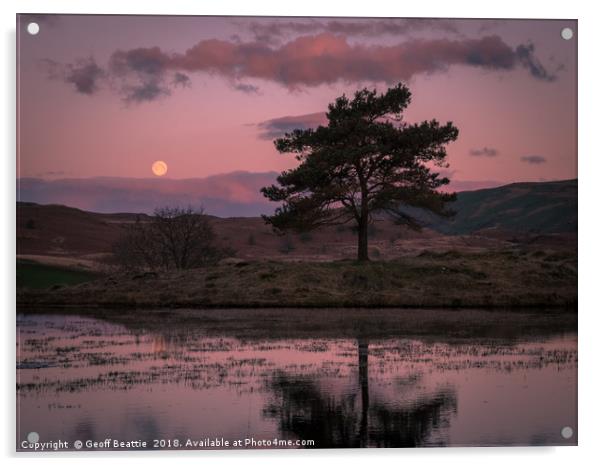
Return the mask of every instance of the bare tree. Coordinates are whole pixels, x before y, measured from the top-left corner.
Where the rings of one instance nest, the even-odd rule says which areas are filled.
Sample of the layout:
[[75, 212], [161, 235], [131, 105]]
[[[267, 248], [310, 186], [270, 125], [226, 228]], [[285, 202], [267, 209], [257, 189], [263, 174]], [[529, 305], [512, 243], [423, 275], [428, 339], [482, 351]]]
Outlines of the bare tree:
[[155, 210], [154, 215], [146, 219], [137, 219], [135, 223], [126, 228], [125, 233], [115, 245], [113, 249], [116, 260], [123, 267], [127, 269], [148, 269], [152, 270], [169, 269], [186, 269], [204, 266], [216, 262], [230, 252], [215, 246], [215, 235], [207, 217], [202, 208], [196, 210], [191, 207], [184, 208], [176, 207], [163, 207]]

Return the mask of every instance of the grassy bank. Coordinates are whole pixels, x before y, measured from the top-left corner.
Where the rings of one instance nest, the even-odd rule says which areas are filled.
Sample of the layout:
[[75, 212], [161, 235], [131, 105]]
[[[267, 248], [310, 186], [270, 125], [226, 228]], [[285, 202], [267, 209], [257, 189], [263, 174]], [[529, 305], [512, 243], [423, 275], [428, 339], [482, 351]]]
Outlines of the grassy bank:
[[512, 307], [535, 306], [574, 306], [577, 301], [577, 270], [575, 254], [539, 251], [500, 251], [480, 254], [464, 254], [453, 252], [443, 254], [425, 253], [419, 256], [396, 261], [361, 263], [351, 261], [317, 262], [242, 262], [218, 265], [210, 268], [160, 273], [119, 274], [80, 284], [51, 290], [20, 290], [17, 296], [18, 306], [34, 307], [62, 305], [110, 307], [336, 307]]

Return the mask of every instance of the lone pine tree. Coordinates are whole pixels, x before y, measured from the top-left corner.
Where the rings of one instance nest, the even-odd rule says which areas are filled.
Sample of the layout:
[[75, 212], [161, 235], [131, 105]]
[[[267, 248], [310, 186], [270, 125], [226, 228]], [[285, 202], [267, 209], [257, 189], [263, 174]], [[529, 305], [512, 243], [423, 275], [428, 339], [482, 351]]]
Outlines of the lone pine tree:
[[403, 122], [402, 114], [411, 101], [411, 92], [401, 83], [381, 94], [367, 88], [357, 91], [352, 100], [344, 95], [328, 105], [328, 124], [314, 129], [296, 129], [273, 142], [280, 153], [293, 153], [300, 163], [296, 168], [282, 172], [277, 179], [278, 184], [262, 188], [262, 192], [269, 200], [282, 203], [272, 216], [264, 216], [265, 221], [279, 231], [307, 231], [321, 226], [355, 222], [358, 237], [357, 260], [368, 261], [368, 227], [375, 213], [389, 214], [399, 223], [420, 229], [419, 221], [406, 210], [408, 206], [424, 209], [439, 215], [452, 215], [445, 205], [456, 198], [454, 194], [438, 192], [438, 188], [449, 183], [449, 179], [431, 170], [434, 167], [446, 167], [446, 145], [458, 138], [458, 130], [450, 121], [443, 125], [434, 120], [413, 124]]

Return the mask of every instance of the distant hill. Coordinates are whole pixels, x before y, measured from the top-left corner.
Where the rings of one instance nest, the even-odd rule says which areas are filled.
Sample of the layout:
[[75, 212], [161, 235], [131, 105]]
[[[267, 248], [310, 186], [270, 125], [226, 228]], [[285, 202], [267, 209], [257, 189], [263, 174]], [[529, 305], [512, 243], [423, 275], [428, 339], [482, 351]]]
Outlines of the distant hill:
[[418, 213], [424, 223], [431, 228], [445, 234], [467, 234], [490, 229], [509, 232], [547, 234], [554, 233], [573, 233], [577, 231], [577, 180], [515, 183], [494, 188], [460, 192], [451, 207], [457, 214], [450, 220]]
[[[577, 180], [555, 182], [511, 184], [497, 188], [460, 192], [453, 208], [458, 212], [453, 220], [446, 220], [414, 211], [427, 226], [419, 233], [395, 224], [389, 219], [377, 219], [370, 232], [371, 255], [376, 258], [388, 258], [414, 254], [426, 250], [444, 251], [454, 249], [488, 250], [501, 247], [508, 241], [516, 241], [516, 233], [522, 233], [530, 238], [518, 239], [532, 242], [537, 237], [538, 244], [564, 245], [568, 236], [573, 245], [577, 226]], [[145, 219], [147, 214], [128, 213], [114, 214], [95, 213], [61, 205], [43, 205], [27, 202], [17, 202], [17, 253], [20, 257], [41, 260], [40, 256], [51, 257], [54, 264], [59, 259], [66, 263], [75, 257], [80, 261], [97, 261], [111, 252], [113, 243], [124, 233], [124, 227], [138, 218]], [[238, 217], [222, 218], [209, 216], [219, 244], [235, 249], [239, 258], [274, 258], [328, 260], [354, 257], [357, 239], [350, 225], [324, 228], [310, 233], [279, 236], [259, 217]]]
[[[56, 263], [59, 257], [68, 266], [68, 259], [77, 258], [79, 263], [98, 260], [112, 251], [112, 246], [124, 232], [124, 228], [138, 219], [143, 221], [149, 217], [145, 214], [126, 213], [116, 214], [99, 214], [61, 205], [43, 205], [27, 202], [17, 202], [17, 254], [21, 257], [41, 261], [42, 257], [53, 256], [53, 261], [43, 259], [45, 263]], [[330, 259], [354, 256], [357, 242], [355, 233], [350, 226], [326, 227], [310, 233], [279, 236], [259, 217], [237, 217], [223, 218], [208, 216], [219, 244], [234, 249], [239, 257], [266, 258], [282, 257], [293, 260], [297, 258]], [[371, 228], [371, 245], [380, 251], [396, 248], [402, 240], [428, 240], [440, 234], [427, 230], [418, 233], [388, 221], [380, 221]]]
[[99, 214], [61, 205], [43, 205], [27, 202], [18, 202], [16, 211], [17, 215], [17, 254], [39, 255], [74, 256], [110, 252], [113, 244], [123, 232], [123, 225], [135, 221], [138, 216], [144, 218], [145, 214]]

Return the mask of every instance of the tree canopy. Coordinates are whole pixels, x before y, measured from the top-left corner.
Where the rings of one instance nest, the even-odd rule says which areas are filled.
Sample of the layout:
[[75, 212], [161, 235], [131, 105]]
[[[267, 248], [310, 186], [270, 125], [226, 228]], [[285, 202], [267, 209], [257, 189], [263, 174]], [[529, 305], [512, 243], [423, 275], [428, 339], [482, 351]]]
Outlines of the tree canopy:
[[328, 105], [327, 125], [308, 129], [296, 129], [273, 142], [280, 153], [292, 153], [300, 163], [296, 168], [282, 172], [277, 179], [278, 184], [262, 188], [262, 193], [270, 200], [281, 203], [273, 216], [264, 216], [265, 221], [279, 231], [290, 229], [298, 231], [310, 230], [320, 226], [355, 222], [358, 233], [358, 260], [368, 260], [368, 226], [376, 212], [387, 213], [400, 223], [419, 229], [420, 224], [408, 211], [407, 206], [421, 208], [443, 216], [453, 214], [445, 205], [455, 198], [454, 194], [439, 192], [439, 188], [449, 183], [449, 179], [433, 171], [433, 167], [446, 167], [446, 145], [458, 138], [458, 130], [450, 121], [443, 125], [434, 120], [411, 124], [403, 121], [403, 113], [412, 100], [410, 90], [401, 83], [381, 94], [367, 88], [357, 91], [352, 99], [344, 95]]

